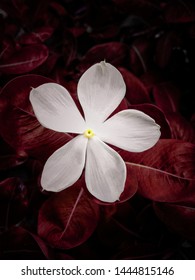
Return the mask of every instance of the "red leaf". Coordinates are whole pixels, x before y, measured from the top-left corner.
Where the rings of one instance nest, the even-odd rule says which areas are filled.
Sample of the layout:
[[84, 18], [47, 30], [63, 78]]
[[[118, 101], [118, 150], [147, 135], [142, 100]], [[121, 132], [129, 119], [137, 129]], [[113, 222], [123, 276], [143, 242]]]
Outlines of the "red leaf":
[[17, 178], [8, 178], [0, 183], [0, 225], [1, 227], [6, 229], [10, 226], [22, 221], [23, 220], [26, 213], [27, 208], [28, 204], [28, 191], [26, 186]]
[[117, 24], [113, 24], [111, 25], [105, 26], [105, 27], [100, 29], [99, 31], [99, 29], [96, 31], [90, 34], [90, 35], [97, 43], [102, 41], [103, 40], [108, 40], [112, 41], [112, 39], [116, 37], [118, 35], [119, 31], [119, 26], [115, 25]]
[[64, 7], [60, 4], [56, 2], [53, 2], [49, 3], [49, 5], [58, 15], [59, 16], [67, 16], [67, 12]]
[[5, 138], [11, 146], [15, 148], [16, 150], [21, 152], [24, 151], [30, 156], [34, 157], [39, 160], [44, 161], [56, 150], [73, 138], [69, 134], [57, 132], [45, 128], [37, 121], [36, 117], [25, 112], [20, 109], [15, 109], [12, 114], [10, 113], [8, 121], [10, 120], [10, 122], [13, 126], [9, 134], [6, 132]]
[[72, 138], [70, 135], [63, 133], [59, 133], [42, 127], [33, 114], [29, 99], [29, 94], [32, 87], [36, 87], [42, 84], [47, 82], [51, 82], [51, 80], [37, 75], [27, 75], [16, 78], [11, 81], [2, 89], [0, 97], [0, 127], [2, 136], [6, 141], [8, 143], [20, 154], [25, 155], [26, 153], [36, 158], [44, 161], [57, 149], [63, 145]]
[[191, 123], [187, 121], [183, 116], [178, 113], [167, 113], [166, 116], [169, 122], [172, 134], [172, 138], [179, 139], [184, 141], [194, 143], [195, 145], [195, 127], [193, 127]]
[[128, 13], [128, 12], [132, 14], [141, 15], [145, 17], [151, 17], [152, 15], [156, 15], [160, 10], [160, 8], [159, 1], [153, 0], [130, 0], [132, 1], [126, 0], [113, 0], [113, 1], [119, 8]]
[[175, 140], [160, 140], [153, 148], [141, 153], [129, 153], [122, 150], [120, 153], [124, 160], [133, 168], [138, 180], [138, 190], [141, 195], [152, 200], [166, 202], [187, 202], [195, 204], [195, 191], [194, 187], [195, 179], [195, 147], [193, 144]]
[[11, 56], [15, 51], [15, 43], [9, 38], [5, 38], [1, 44], [0, 58], [1, 60], [5, 60]]
[[161, 133], [161, 138], [171, 138], [171, 133], [170, 129], [169, 124], [166, 119], [164, 114], [159, 108], [154, 105], [150, 104], [145, 104], [141, 105], [142, 104], [138, 105], [133, 105], [128, 108], [133, 109], [139, 110], [145, 113], [151, 117], [155, 120], [157, 124], [159, 124], [161, 128], [160, 127]]
[[48, 55], [48, 50], [46, 46], [42, 45], [35, 45], [31, 46], [32, 45], [24, 47], [12, 55], [12, 56], [1, 62], [0, 68], [0, 72], [4, 73], [5, 74], [21, 74], [29, 72], [41, 65], [47, 59]]
[[137, 39], [132, 43], [130, 51], [130, 65], [132, 72], [139, 76], [143, 74], [148, 71], [149, 68], [151, 68], [150, 65], [152, 61], [151, 62], [152, 55], [153, 57], [152, 41], [148, 39], [142, 38], [144, 39]]
[[180, 35], [173, 31], [169, 31], [171, 32], [166, 33], [161, 36], [160, 37], [157, 42], [155, 60], [156, 58], [156, 63], [162, 68], [166, 67], [170, 61], [173, 49], [173, 48], [180, 47], [181, 43], [181, 39], [179, 35]]
[[68, 255], [63, 252], [58, 252], [53, 249], [46, 244], [40, 237], [33, 233], [29, 231], [27, 231], [32, 238], [33, 236], [34, 242], [35, 240], [40, 249], [47, 259], [56, 259], [61, 260], [59, 259], [67, 260], [72, 259], [72, 257]]
[[0, 155], [0, 170], [5, 170], [20, 165], [25, 162], [26, 159], [25, 154], [23, 157], [18, 155], [3, 155], [5, 156]]
[[165, 18], [166, 22], [171, 23], [181, 23], [194, 22], [195, 20], [195, 8], [194, 3], [191, 2], [187, 0], [183, 1], [178, 1], [174, 0], [167, 4], [165, 10]]
[[130, 104], [140, 104], [150, 102], [149, 96], [148, 95], [147, 90], [143, 83], [133, 74], [124, 68], [119, 68], [119, 70], [121, 73], [124, 79], [126, 86], [126, 97]]
[[40, 27], [34, 30], [32, 31], [34, 32], [22, 34], [19, 39], [19, 43], [25, 45], [37, 44], [43, 42], [51, 37], [53, 33], [54, 29], [52, 27], [48, 27], [47, 26], [43, 27]]
[[153, 95], [155, 103], [164, 113], [169, 112], [175, 112], [179, 110], [179, 105], [181, 93], [179, 89], [174, 84], [170, 83], [160, 83], [162, 84], [155, 85], [153, 88]]
[[98, 63], [105, 60], [105, 61], [110, 63], [117, 67], [117, 66], [125, 64], [128, 56], [128, 46], [122, 43], [116, 42], [110, 42], [103, 44], [97, 45], [93, 47], [89, 50], [88, 51], [85, 56], [82, 60], [79, 66], [79, 69], [81, 73], [82, 73], [95, 63]]
[[72, 257], [66, 254], [56, 252], [45, 243], [41, 238], [22, 227], [13, 227], [8, 231], [4, 232], [0, 237], [1, 257], [4, 259], [19, 259], [17, 260], [26, 259], [30, 260], [39, 259], [72, 259]]
[[39, 214], [38, 223], [38, 232], [41, 237], [46, 240], [51, 246], [62, 249], [67, 249], [72, 248], [78, 246], [87, 240], [91, 235], [97, 226], [99, 218], [99, 206], [89, 198], [82, 189], [82, 182], [80, 179], [76, 184], [61, 192], [53, 195], [45, 202], [40, 210]]
[[17, 12], [19, 12], [21, 14], [26, 14], [27, 10], [28, 12], [28, 8], [27, 4], [20, 0], [13, 0], [11, 1]]
[[19, 165], [23, 163], [26, 159], [25, 155], [21, 153], [22, 154], [16, 154], [14, 150], [0, 137], [0, 170], [3, 170], [11, 168]]
[[162, 222], [165, 223], [168, 228], [183, 236], [188, 239], [195, 240], [195, 222], [194, 224], [195, 216], [195, 208], [188, 207], [166, 203], [155, 203], [154, 205], [154, 209], [157, 215]]
[[2, 249], [2, 255], [3, 259], [33, 259], [45, 259], [45, 257], [35, 240], [32, 237], [24, 228], [20, 227], [14, 227], [7, 231], [1, 235], [0, 241], [0, 245]]
[[128, 103], [126, 99], [127, 98], [123, 98], [123, 99], [117, 108], [113, 111], [109, 117], [109, 118], [119, 112], [123, 110], [129, 109], [128, 108]]

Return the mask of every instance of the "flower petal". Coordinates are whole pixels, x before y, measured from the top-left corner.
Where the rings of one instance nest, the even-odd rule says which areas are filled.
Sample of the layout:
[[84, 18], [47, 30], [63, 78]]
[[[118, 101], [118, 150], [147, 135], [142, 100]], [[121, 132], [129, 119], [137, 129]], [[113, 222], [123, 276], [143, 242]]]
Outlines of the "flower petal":
[[94, 65], [87, 70], [82, 76], [79, 81], [78, 86], [78, 97], [82, 107], [85, 115], [85, 119], [89, 127], [93, 126], [95, 122], [96, 123], [100, 123], [106, 120], [109, 115], [115, 110], [125, 96], [125, 92], [126, 88], [124, 81], [121, 74], [115, 67], [110, 64], [105, 62], [101, 62]]
[[41, 124], [45, 127], [56, 131], [63, 132], [78, 133], [82, 133], [86, 129], [86, 125], [84, 120], [74, 102], [72, 98], [68, 92], [65, 88], [57, 84], [53, 83], [46, 83], [36, 88], [31, 90], [30, 95], [30, 100], [34, 111], [37, 118]]
[[62, 190], [70, 186], [76, 182], [79, 178], [83, 170], [85, 162], [85, 158], [86, 150], [88, 139], [82, 136], [84, 135], [79, 135], [70, 141], [65, 145], [52, 154], [47, 161], [44, 167], [41, 180], [41, 184], [44, 189], [50, 191], [57, 192]]
[[91, 194], [100, 200], [107, 202], [113, 202], [120, 199], [119, 198], [124, 189], [126, 178], [126, 166], [123, 160], [118, 153], [111, 148], [96, 137], [94, 137], [89, 140], [87, 148], [87, 157], [86, 162], [85, 177], [87, 188]]
[[103, 123], [101, 129], [98, 133], [98, 137], [103, 141], [116, 146], [122, 149], [132, 152], [141, 152], [150, 148], [156, 144], [159, 139], [160, 135], [160, 125], [156, 124], [154, 120], [143, 112], [136, 110], [125, 110], [118, 113]]

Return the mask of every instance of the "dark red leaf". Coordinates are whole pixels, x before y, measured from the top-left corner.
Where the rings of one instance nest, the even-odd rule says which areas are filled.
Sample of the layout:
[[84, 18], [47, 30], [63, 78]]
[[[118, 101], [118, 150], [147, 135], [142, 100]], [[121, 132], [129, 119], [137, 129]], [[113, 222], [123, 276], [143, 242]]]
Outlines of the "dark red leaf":
[[133, 74], [126, 69], [124, 68], [119, 68], [119, 70], [121, 73], [124, 79], [126, 86], [126, 99], [128, 100], [130, 104], [136, 104], [149, 103], [150, 101], [150, 99], [148, 95], [146, 87], [144, 85], [139, 78], [138, 78]]
[[36, 117], [25, 112], [20, 109], [15, 109], [12, 114], [9, 115], [10, 125], [12, 124], [12, 130], [7, 133], [5, 138], [8, 143], [18, 151], [23, 152], [24, 150], [26, 154], [39, 160], [44, 161], [56, 150], [73, 138], [68, 134], [55, 132], [55, 131], [44, 128], [37, 120]]
[[165, 83], [165, 78], [160, 71], [159, 71], [155, 69], [155, 70], [156, 71], [148, 69], [150, 70], [148, 71], [141, 76], [141, 79], [143, 83], [147, 89], [147, 90], [150, 94], [151, 89], [155, 86], [159, 84]]
[[195, 127], [189, 122], [181, 115], [178, 113], [167, 113], [166, 116], [169, 122], [171, 130], [172, 136], [172, 138], [179, 139], [184, 141], [194, 143], [195, 145]]
[[103, 44], [97, 45], [91, 48], [86, 54], [82, 60], [79, 66], [79, 69], [82, 74], [85, 71], [91, 66], [96, 63], [98, 63], [105, 60], [105, 61], [110, 63], [117, 67], [126, 64], [126, 60], [128, 57], [128, 46], [122, 43], [116, 42], [111, 42]]
[[150, 104], [145, 104], [141, 105], [142, 104], [138, 105], [132, 105], [128, 108], [133, 109], [139, 110], [145, 113], [151, 117], [155, 120], [157, 124], [159, 124], [161, 128], [160, 127], [161, 133], [161, 138], [171, 138], [171, 133], [169, 124], [166, 119], [164, 114], [159, 108], [154, 105]]
[[72, 33], [75, 38], [77, 38], [84, 34], [86, 32], [85, 28], [81, 27], [71, 27], [73, 28], [69, 28], [70, 32]]
[[51, 248], [39, 237], [35, 234], [30, 232], [24, 228], [22, 227], [16, 226], [18, 227], [13, 227], [8, 231], [4, 232], [0, 237], [1, 257], [1, 259], [8, 259], [6, 260], [13, 259], [19, 260], [24, 259], [32, 260], [39, 259], [72, 259], [72, 257], [62, 252], [61, 254], [57, 252], [56, 252]]
[[127, 0], [113, 0], [114, 3], [121, 9], [126, 12], [128, 12], [132, 14], [141, 15], [148, 18], [152, 16], [156, 15], [156, 13], [160, 11], [160, 8], [159, 1], [155, 0], [140, 0], [136, 1], [136, 0], [131, 1]]
[[1, 44], [0, 58], [1, 60], [5, 60], [11, 56], [15, 51], [15, 43], [9, 38], [5, 38]]
[[181, 93], [179, 88], [172, 83], [160, 83], [162, 84], [155, 85], [153, 88], [153, 95], [155, 103], [164, 113], [169, 112], [175, 112], [179, 110], [180, 100]]
[[41, 75], [47, 76], [51, 76], [50, 75], [55, 68], [56, 65], [59, 58], [60, 58], [60, 54], [55, 52], [50, 52], [48, 57], [44, 63], [42, 65], [35, 69], [35, 71]]
[[72, 257], [68, 255], [63, 252], [58, 252], [53, 249], [46, 244], [39, 236], [33, 233], [28, 231], [29, 235], [31, 235], [36, 242], [42, 252], [47, 259], [55, 259], [59, 260], [61, 259], [66, 260], [73, 259]]
[[153, 148], [141, 153], [130, 153], [123, 151], [119, 152], [128, 165], [129, 164], [134, 170], [134, 174], [137, 174], [138, 186], [138, 192], [143, 196], [152, 200], [166, 202], [187, 202], [195, 204], [195, 191], [194, 187], [195, 179], [195, 147], [193, 144], [177, 140], [170, 140], [160, 140]]
[[25, 162], [26, 158], [25, 156], [21, 157], [23, 156], [15, 155], [7, 155], [1, 156], [0, 154], [0, 170], [4, 170], [20, 165]]
[[20, 222], [24, 219], [27, 210], [28, 202], [28, 191], [26, 186], [17, 178], [8, 178], [0, 183], [0, 224], [1, 228], [7, 229], [10, 226]]
[[162, 68], [166, 67], [170, 61], [173, 49], [177, 47], [180, 47], [181, 43], [181, 39], [179, 35], [175, 32], [174, 31], [170, 31], [170, 32], [165, 33], [161, 36], [160, 37], [157, 42], [155, 59], [157, 64]]
[[12, 56], [1, 62], [0, 67], [0, 72], [4, 73], [5, 74], [21, 74], [29, 72], [41, 65], [47, 59], [48, 55], [48, 50], [46, 46], [44, 45], [35, 45], [31, 46], [31, 45], [22, 48], [18, 51], [13, 54]]
[[7, 84], [2, 90], [0, 96], [0, 127], [2, 136], [9, 145], [13, 147], [17, 152], [17, 154], [21, 154], [23, 155], [27, 154], [43, 161], [44, 161], [57, 149], [63, 145], [72, 138], [70, 135], [63, 133], [58, 133], [47, 129], [41, 126], [34, 115], [30, 103], [29, 98], [29, 94], [32, 87], [36, 87], [42, 84], [47, 82], [51, 82], [52, 80], [41, 76], [35, 75], [26, 75], [14, 79]]
[[131, 233], [127, 231], [117, 223], [114, 219], [110, 219], [107, 223], [103, 223], [98, 229], [98, 236], [101, 241], [102, 249], [104, 252], [104, 257], [110, 258], [110, 254], [111, 255], [116, 252], [123, 249], [125, 247], [130, 243], [134, 241], [134, 239], [132, 239]]
[[0, 239], [0, 243], [2, 250], [2, 259], [8, 259], [6, 260], [13, 259], [20, 259], [18, 260], [25, 259], [45, 259], [45, 257], [36, 242], [32, 237], [26, 230], [21, 227], [13, 227], [13, 228], [6, 232], [1, 235]]
[[103, 221], [107, 221], [116, 213], [117, 209], [117, 205], [113, 204], [109, 204], [111, 205], [104, 205], [100, 206], [100, 219]]
[[54, 82], [50, 79], [42, 76], [30, 74], [28, 75], [20, 76], [13, 79], [6, 84], [2, 89], [0, 95], [0, 112], [1, 114], [8, 110], [12, 109], [16, 107], [30, 113], [33, 113], [32, 107], [31, 107], [29, 99], [29, 94], [32, 87], [36, 87], [44, 83], [50, 82]]
[[188, 207], [179, 205], [176, 205], [168, 203], [154, 203], [154, 209], [156, 213], [159, 218], [168, 228], [181, 235], [188, 239], [195, 240], [195, 222], [194, 224], [195, 216], [195, 208]]
[[123, 110], [129, 109], [128, 108], [128, 100], [127, 102], [126, 98], [124, 98], [119, 105], [113, 112], [109, 117], [109, 118], [119, 112]]
[[0, 170], [5, 170], [19, 165], [23, 163], [26, 159], [25, 155], [21, 153], [22, 154], [16, 154], [14, 150], [0, 137]]
[[67, 12], [63, 6], [57, 2], [56, 2], [52, 1], [54, 2], [49, 3], [49, 6], [60, 16], [66, 16], [67, 14]]
[[101, 42], [103, 40], [108, 40], [112, 41], [112, 38], [115, 38], [117, 35], [119, 31], [119, 27], [116, 25], [112, 24], [112, 25], [107, 26], [103, 28], [102, 29], [97, 31], [90, 34], [90, 36], [96, 40], [96, 42]]
[[141, 38], [137, 39], [132, 43], [130, 50], [130, 67], [133, 73], [134, 73], [139, 76], [143, 74], [148, 71], [151, 67], [153, 52], [152, 45], [153, 47], [153, 42], [147, 38], [139, 39]]
[[[69, 30], [65, 30], [63, 34], [60, 35], [63, 36], [62, 45], [62, 55], [65, 65], [65, 66], [69, 66], [72, 61], [76, 58], [77, 52], [76, 54], [77, 49], [76, 46], [76, 42], [75, 38]], [[60, 38], [56, 38], [57, 40], [61, 40], [61, 36]], [[57, 49], [56, 52], [58, 52]], [[58, 46], [57, 43], [56, 45]]]
[[25, 14], [28, 9], [28, 8], [27, 4], [23, 1], [19, 0], [13, 0], [11, 1], [14, 7], [17, 11], [18, 12], [21, 14]]
[[50, 244], [51, 246], [62, 249], [67, 249], [75, 247], [81, 244], [87, 240], [91, 235], [97, 226], [99, 219], [99, 206], [88, 197], [82, 188], [82, 180], [76, 182], [76, 184], [61, 192], [53, 195], [45, 202], [41, 208], [39, 213], [38, 224], [38, 234]]
[[188, 0], [182, 1], [178, 1], [174, 0], [167, 4], [165, 10], [165, 18], [166, 22], [171, 23], [181, 23], [194, 22], [195, 20], [195, 8], [194, 3]]
[[127, 170], [127, 177], [126, 179], [124, 192], [122, 193], [119, 199], [119, 202], [123, 202], [126, 201], [132, 197], [134, 196], [138, 189], [138, 186], [136, 178], [134, 171], [134, 170], [131, 166], [127, 165], [126, 164]]
[[44, 27], [40, 27], [34, 30], [32, 31], [34, 32], [22, 34], [19, 38], [19, 43], [25, 45], [37, 44], [43, 42], [52, 36], [52, 34], [54, 30], [52, 27], [47, 27], [48, 26]]

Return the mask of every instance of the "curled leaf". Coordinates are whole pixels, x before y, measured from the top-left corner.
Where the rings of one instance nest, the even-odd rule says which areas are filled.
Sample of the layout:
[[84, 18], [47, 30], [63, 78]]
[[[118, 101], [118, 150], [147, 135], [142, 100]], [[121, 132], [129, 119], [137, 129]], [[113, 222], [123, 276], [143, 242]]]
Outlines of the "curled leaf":
[[195, 204], [195, 191], [194, 187], [195, 179], [195, 147], [193, 144], [176, 140], [163, 139], [159, 141], [153, 148], [141, 153], [130, 153], [121, 151], [121, 155], [126, 162], [126, 164], [132, 166], [137, 177], [138, 185], [138, 191], [141, 195], [154, 201], [167, 202], [190, 202], [191, 204]]
[[72, 248], [77, 246], [85, 242], [91, 235], [97, 226], [99, 219], [99, 206], [89, 198], [81, 188], [82, 186], [81, 181], [78, 181], [75, 185], [59, 193], [53, 195], [45, 202], [41, 208], [39, 213], [38, 224], [38, 234], [44, 239], [52, 246], [57, 248], [66, 249]]
[[154, 205], [154, 209], [157, 215], [162, 222], [165, 223], [168, 228], [181, 235], [188, 239], [195, 240], [195, 226], [194, 222], [195, 216], [195, 208], [183, 206], [181, 205], [176, 205], [168, 203], [155, 203]]
[[26, 154], [34, 157], [40, 160], [45, 161], [53, 152], [64, 144], [71, 139], [70, 135], [63, 133], [58, 133], [51, 130], [45, 128], [40, 125], [33, 113], [31, 105], [29, 99], [29, 94], [32, 87], [36, 87], [42, 84], [47, 82], [51, 82], [51, 80], [47, 78], [41, 76], [35, 75], [28, 75], [24, 76], [18, 77], [9, 82], [2, 90], [0, 96], [0, 127], [2, 136], [7, 143], [16, 150], [18, 154]]
[[98, 63], [105, 60], [115, 66], [120, 66], [126, 63], [126, 60], [128, 56], [128, 46], [122, 43], [116, 42], [111, 42], [107, 43], [98, 45], [95, 46], [90, 49], [89, 50], [83, 58], [80, 65], [79, 64], [79, 69], [81, 73], [88, 69], [92, 64]]
[[139, 78], [138, 78], [133, 74], [124, 68], [119, 68], [119, 70], [121, 73], [125, 82], [126, 86], [126, 97], [130, 104], [136, 104], [149, 103], [150, 101], [145, 85], [143, 84]]
[[5, 74], [20, 74], [27, 73], [31, 71], [39, 66], [45, 62], [48, 56], [48, 50], [46, 46], [44, 45], [29, 45], [31, 46], [24, 47], [18, 51], [16, 52], [10, 57], [0, 63], [0, 72], [4, 73]]

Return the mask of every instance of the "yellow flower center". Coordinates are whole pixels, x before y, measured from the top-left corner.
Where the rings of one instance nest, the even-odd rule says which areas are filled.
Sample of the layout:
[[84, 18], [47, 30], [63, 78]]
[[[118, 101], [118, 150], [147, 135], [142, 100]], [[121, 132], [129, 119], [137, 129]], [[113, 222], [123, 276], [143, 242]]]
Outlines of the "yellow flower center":
[[84, 136], [87, 138], [91, 138], [95, 135], [92, 129], [88, 129], [84, 131]]

